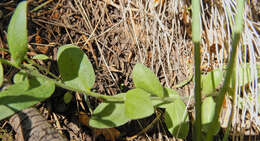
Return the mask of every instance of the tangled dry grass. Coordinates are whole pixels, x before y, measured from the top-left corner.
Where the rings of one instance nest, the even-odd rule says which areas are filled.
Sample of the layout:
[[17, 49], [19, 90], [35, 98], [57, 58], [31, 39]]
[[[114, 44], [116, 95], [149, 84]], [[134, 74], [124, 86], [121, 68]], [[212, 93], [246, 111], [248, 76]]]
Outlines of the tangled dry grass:
[[[164, 86], [173, 88], [179, 83], [189, 78], [193, 73], [193, 47], [191, 37], [191, 5], [190, 1], [184, 0], [100, 0], [96, 1], [88, 0], [74, 0], [70, 1], [62, 0], [49, 0], [45, 6], [35, 12], [31, 10], [45, 1], [34, 1], [30, 0], [29, 6], [31, 11], [29, 17], [30, 47], [31, 55], [38, 53], [43, 53], [51, 57], [55, 60], [58, 47], [64, 44], [75, 44], [79, 46], [84, 50], [91, 60], [96, 71], [97, 80], [94, 89], [99, 92], [109, 95], [113, 95], [117, 93], [124, 92], [133, 87], [132, 81], [130, 75], [134, 64], [138, 63], [143, 63], [155, 72]], [[235, 108], [232, 120], [232, 126], [231, 135], [235, 138], [239, 137], [243, 140], [243, 135], [259, 135], [260, 131], [259, 107], [260, 87], [257, 77], [257, 71], [256, 64], [260, 62], [260, 39], [259, 35], [260, 29], [260, 17], [259, 2], [253, 0], [246, 3], [244, 18], [245, 25], [241, 43], [238, 52], [238, 65], [250, 64], [251, 71], [250, 75], [253, 81], [246, 87], [237, 87], [235, 100], [227, 96], [226, 99], [226, 104], [223, 108], [221, 123], [223, 128], [227, 128], [227, 122], [231, 113], [232, 103]], [[202, 14], [201, 19], [202, 35], [197, 35], [202, 37], [202, 43], [201, 47], [202, 57], [202, 69], [204, 74], [216, 68], [222, 68], [226, 65], [231, 47], [232, 37], [232, 28], [236, 11], [236, 0], [220, 0], [214, 1], [202, 0]], [[182, 96], [187, 96], [191, 98], [193, 95], [193, 82], [190, 83], [178, 89]], [[192, 111], [191, 101], [187, 101], [187, 110]], [[40, 62], [44, 65], [48, 66], [48, 63]], [[54, 67], [52, 71], [56, 71]]]

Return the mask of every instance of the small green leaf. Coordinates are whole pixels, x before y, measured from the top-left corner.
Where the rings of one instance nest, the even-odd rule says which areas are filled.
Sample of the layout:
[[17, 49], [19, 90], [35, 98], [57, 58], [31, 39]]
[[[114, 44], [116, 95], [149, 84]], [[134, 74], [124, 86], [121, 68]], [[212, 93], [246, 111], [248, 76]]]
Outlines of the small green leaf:
[[172, 94], [179, 97], [173, 103], [167, 104], [163, 107], [167, 109], [166, 110], [164, 116], [166, 125], [168, 129], [168, 130], [174, 137], [181, 138], [185, 139], [187, 137], [189, 130], [189, 118], [186, 110], [186, 106], [179, 96], [180, 95], [176, 95], [176, 91], [171, 90], [171, 89], [168, 88], [166, 89], [170, 96]]
[[69, 92], [67, 92], [65, 93], [63, 99], [64, 97], [64, 103], [66, 104], [70, 103], [73, 97], [73, 95]]
[[17, 65], [19, 65], [23, 60], [27, 50], [27, 14], [27, 2], [25, 1], [23, 1], [19, 3], [13, 15], [9, 24], [8, 29], [7, 39], [12, 60]]
[[26, 81], [24, 82], [20, 82], [10, 86], [7, 90], [0, 92], [0, 120], [1, 120], [9, 116], [10, 116], [16, 112], [22, 110], [31, 106], [41, 101], [42, 101], [51, 96], [55, 89], [55, 83], [51, 81], [47, 81], [41, 78], [36, 78], [34, 77], [29, 80], [30, 86], [27, 90], [22, 86], [27, 85], [22, 83], [27, 83]]
[[220, 70], [220, 69], [216, 69], [210, 72], [206, 75], [202, 75], [201, 79], [202, 87], [202, 95], [205, 96], [209, 94], [211, 94], [215, 92], [216, 92], [216, 87], [217, 89], [220, 84], [221, 84], [223, 77], [223, 71]]
[[45, 60], [51, 59], [49, 57], [44, 54], [39, 54], [35, 56], [31, 59]]
[[4, 79], [4, 73], [2, 63], [0, 61], [0, 86], [2, 86]]
[[214, 100], [213, 101], [213, 97], [207, 97], [203, 100], [202, 107], [202, 124], [207, 124], [211, 122], [213, 120], [215, 112], [215, 108], [216, 104]]
[[[89, 125], [95, 128], [111, 128], [115, 127], [120, 126], [126, 123], [130, 120], [125, 114], [125, 104], [123, 103], [106, 103], [104, 102], [98, 105], [98, 106], [94, 111], [89, 122]], [[125, 94], [123, 93], [115, 96], [125, 96]]]
[[133, 70], [132, 76], [133, 78], [134, 83], [136, 87], [144, 90], [152, 94], [157, 96], [162, 97], [164, 96], [164, 90], [158, 79], [154, 73], [149, 69], [145, 66], [141, 64], [136, 64]]
[[91, 63], [88, 58], [81, 49], [74, 45], [66, 45], [59, 48], [57, 56], [58, 64], [59, 71], [63, 80], [65, 84], [71, 87], [76, 88], [82, 90], [88, 90], [92, 88], [94, 84], [95, 80], [95, 76], [93, 68]]
[[131, 119], [138, 119], [143, 118], [149, 116], [154, 113], [154, 110], [152, 102], [150, 99], [150, 94], [143, 90], [138, 88], [136, 89], [130, 90], [126, 93], [125, 108], [125, 112], [128, 118], [129, 117]]
[[[214, 117], [215, 112], [215, 108], [216, 104], [213, 98], [214, 97], [207, 97], [203, 100], [202, 107], [202, 131], [206, 133], [208, 132], [208, 130], [209, 126], [212, 121]], [[217, 134], [219, 130], [220, 125], [216, 125], [215, 128], [216, 126], [214, 133]]]

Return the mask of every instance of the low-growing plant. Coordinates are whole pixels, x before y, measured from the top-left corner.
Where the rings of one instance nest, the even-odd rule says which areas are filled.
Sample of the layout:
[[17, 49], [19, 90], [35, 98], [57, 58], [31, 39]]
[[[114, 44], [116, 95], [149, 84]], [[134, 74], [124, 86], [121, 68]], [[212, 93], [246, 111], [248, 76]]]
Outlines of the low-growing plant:
[[[136, 88], [114, 96], [108, 96], [91, 91], [92, 88], [95, 82], [95, 74], [91, 63], [88, 58], [80, 48], [74, 45], [66, 45], [59, 47], [57, 55], [57, 61], [60, 77], [57, 77], [46, 69], [34, 62], [35, 59], [43, 60], [50, 59], [49, 57], [42, 54], [37, 55], [30, 59], [26, 56], [27, 46], [27, 21], [26, 17], [27, 3], [28, 2], [24, 1], [19, 3], [13, 15], [8, 28], [8, 39], [9, 51], [11, 55], [11, 61], [1, 59], [1, 63], [10, 65], [20, 70], [13, 78], [14, 83], [6, 89], [0, 92], [0, 119], [3, 119], [21, 110], [31, 106], [51, 96], [55, 89], [55, 85], [71, 91], [79, 92], [87, 95], [102, 99], [104, 100], [93, 112], [90, 120], [89, 125], [96, 128], [110, 128], [122, 125], [131, 120], [147, 117], [153, 114], [157, 108], [166, 108], [164, 116], [167, 127], [172, 134], [177, 137], [184, 138], [187, 136], [189, 128], [189, 118], [185, 107], [186, 107], [179, 95], [176, 91], [169, 88], [164, 88], [154, 73], [142, 64], [136, 64], [133, 70], [132, 76]], [[71, 99], [71, 93], [65, 93], [64, 100], [67, 104]], [[1, 83], [3, 80], [3, 69], [1, 64], [0, 70], [1, 74]], [[40, 73], [41, 70], [47, 73], [50, 77], [45, 76]]]
[[[110, 128], [120, 126], [130, 121], [147, 117], [155, 113], [155, 111], [163, 111], [157, 109], [165, 109], [163, 113], [164, 120], [169, 131], [175, 137], [185, 139], [189, 132], [190, 119], [185, 105], [183, 101], [187, 97], [181, 97], [176, 90], [163, 87], [157, 77], [152, 71], [142, 64], [135, 64], [132, 74], [133, 81], [136, 88], [130, 90], [125, 93], [121, 93], [113, 96], [108, 96], [91, 91], [95, 82], [95, 74], [91, 63], [83, 51], [78, 47], [74, 45], [66, 45], [59, 47], [57, 55], [57, 61], [60, 77], [57, 77], [46, 69], [35, 63], [33, 59], [45, 60], [50, 58], [42, 54], [36, 56], [30, 59], [26, 56], [27, 46], [27, 21], [26, 17], [27, 3], [28, 2], [24, 1], [19, 3], [13, 15], [9, 25], [7, 38], [8, 40], [9, 50], [3, 50], [11, 53], [11, 61], [1, 59], [1, 63], [10, 65], [20, 70], [13, 78], [13, 84], [6, 89], [0, 92], [0, 120], [12, 115], [16, 112], [34, 105], [35, 104], [46, 99], [52, 95], [56, 86], [61, 87], [70, 91], [79, 92], [88, 96], [92, 96], [104, 100], [94, 110], [89, 121], [89, 125], [96, 128]], [[211, 140], [213, 135], [217, 134], [220, 127], [218, 122], [218, 118], [225, 93], [231, 88], [230, 81], [235, 64], [236, 50], [239, 41], [242, 28], [240, 24], [234, 32], [234, 41], [230, 61], [226, 72], [216, 69], [206, 75], [201, 75], [200, 68], [200, 37], [193, 36], [195, 51], [195, 108], [196, 112], [195, 123], [195, 132], [196, 140], [202, 140], [202, 132], [207, 136], [207, 140]], [[200, 8], [200, 4], [199, 0], [192, 1], [194, 15], [193, 19], [193, 28], [192, 32], [197, 34], [200, 33]], [[245, 85], [251, 81], [249, 76], [243, 74], [243, 81], [240, 85]], [[64, 95], [64, 102], [69, 103], [73, 97], [69, 92]], [[3, 81], [3, 67], [0, 63], [0, 85]], [[244, 1], [240, 1], [239, 8], [240, 15], [243, 11], [243, 5]], [[250, 71], [249, 66], [244, 66], [245, 72]], [[40, 71], [47, 73], [50, 78], [40, 73]], [[241, 16], [235, 22], [242, 22]], [[222, 84], [224, 78], [224, 84]], [[220, 91], [217, 91], [219, 87]]]

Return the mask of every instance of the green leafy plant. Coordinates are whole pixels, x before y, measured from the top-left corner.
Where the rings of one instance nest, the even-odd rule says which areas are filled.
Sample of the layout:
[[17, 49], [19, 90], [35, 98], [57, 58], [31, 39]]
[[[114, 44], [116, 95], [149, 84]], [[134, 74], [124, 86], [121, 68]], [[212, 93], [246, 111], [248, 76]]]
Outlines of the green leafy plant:
[[[89, 125], [96, 128], [110, 128], [120, 126], [130, 121], [147, 117], [158, 111], [162, 114], [167, 127], [170, 133], [175, 137], [185, 139], [189, 132], [189, 123], [190, 121], [186, 107], [183, 101], [184, 97], [181, 97], [176, 90], [163, 87], [154, 73], [148, 68], [142, 64], [135, 64], [132, 74], [133, 81], [136, 88], [130, 90], [125, 93], [121, 93], [113, 96], [108, 96], [91, 91], [95, 81], [95, 74], [91, 63], [83, 51], [78, 47], [74, 45], [65, 45], [58, 48], [57, 60], [60, 77], [56, 76], [44, 68], [35, 63], [33, 59], [45, 60], [50, 58], [44, 55], [38, 55], [30, 59], [26, 57], [27, 47], [27, 22], [26, 18], [27, 2], [24, 1], [19, 3], [10, 22], [8, 29], [8, 38], [9, 51], [11, 55], [11, 61], [0, 59], [0, 85], [3, 81], [3, 70], [2, 63], [12, 66], [20, 70], [13, 78], [13, 84], [6, 89], [0, 92], [0, 120], [12, 115], [16, 112], [34, 105], [39, 102], [44, 100], [52, 95], [56, 86], [61, 87], [70, 91], [79, 92], [86, 95], [98, 98], [104, 100], [94, 110], [89, 121]], [[239, 17], [236, 21], [238, 24], [234, 31], [234, 40], [230, 60], [225, 72], [219, 69], [216, 69], [206, 75], [201, 75], [200, 64], [200, 36], [196, 36], [200, 33], [200, 0], [192, 0], [192, 7], [193, 13], [192, 15], [193, 21], [192, 29], [194, 46], [195, 66], [195, 124], [195, 139], [199, 141], [202, 140], [202, 132], [205, 132], [207, 140], [212, 140], [212, 136], [217, 134], [220, 127], [218, 120], [221, 106], [223, 102], [224, 96], [232, 86], [230, 83], [232, 74], [236, 66], [235, 62], [236, 52], [240, 37], [242, 28], [242, 22], [241, 13], [243, 13], [243, 0], [239, 4]], [[248, 66], [242, 66], [241, 85], [245, 85], [251, 82], [249, 75], [250, 69]], [[63, 100], [67, 103], [71, 102], [72, 96], [70, 93], [66, 93]], [[50, 78], [40, 73], [40, 72], [46, 72]], [[163, 113], [160, 109], [165, 109]], [[224, 78], [224, 84], [222, 84]]]
[[26, 17], [27, 11], [26, 13], [27, 7], [27, 2], [25, 1], [19, 3], [13, 15], [9, 25], [8, 28], [8, 30], [7, 39], [11, 56], [15, 65], [19, 65], [23, 60], [27, 50], [27, 15]]
[[[128, 91], [126, 93], [118, 94], [114, 96], [108, 96], [97, 93], [91, 91], [95, 81], [95, 76], [93, 68], [88, 58], [80, 48], [74, 45], [66, 45], [59, 47], [57, 55], [57, 60], [59, 72], [61, 77], [58, 77], [51, 73], [34, 62], [34, 59], [45, 60], [50, 58], [42, 54], [36, 56], [31, 59], [27, 58], [26, 54], [27, 48], [27, 27], [26, 16], [27, 4], [25, 0], [24, 2], [19, 3], [12, 17], [8, 30], [8, 37], [9, 51], [11, 55], [12, 61], [1, 59], [2, 63], [13, 66], [20, 70], [14, 77], [13, 81], [14, 83], [5, 90], [0, 91], [0, 105], [1, 119], [8, 117], [18, 111], [31, 106], [51, 96], [55, 89], [55, 85], [66, 89], [72, 91], [78, 92], [104, 100], [94, 111], [89, 122], [89, 125], [96, 128], [110, 128], [122, 125], [129, 121], [146, 117], [152, 115], [158, 108], [162, 108], [166, 109], [165, 116], [166, 124], [172, 134], [184, 139], [188, 135], [189, 126], [188, 122], [189, 120], [185, 105], [177, 92], [168, 88], [164, 88], [154, 73], [142, 64], [138, 64], [134, 67], [132, 76], [136, 88]], [[66, 93], [64, 97], [64, 102], [69, 103], [72, 97], [70, 93]], [[39, 72], [41, 71], [45, 72], [54, 78], [51, 78], [43, 75]], [[1, 82], [3, 79], [3, 72], [2, 66], [0, 70]], [[25, 61], [28, 63], [23, 63]]]
[[183, 139], [187, 137], [189, 129], [189, 119], [188, 114], [186, 108], [186, 106], [182, 100], [177, 92], [171, 89], [167, 88], [167, 92], [169, 95], [170, 96], [175, 96], [177, 97], [175, 101], [171, 103], [166, 104], [162, 106], [161, 107], [165, 108], [165, 112], [164, 117], [166, 125], [168, 129], [172, 135], [178, 138], [183, 138]]

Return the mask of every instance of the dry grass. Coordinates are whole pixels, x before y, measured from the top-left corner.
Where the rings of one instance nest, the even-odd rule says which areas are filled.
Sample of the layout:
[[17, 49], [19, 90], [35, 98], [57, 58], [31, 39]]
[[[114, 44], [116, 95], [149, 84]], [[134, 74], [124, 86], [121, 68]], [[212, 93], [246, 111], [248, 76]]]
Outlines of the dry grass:
[[[158, 76], [166, 87], [174, 87], [175, 84], [187, 78], [189, 74], [189, 61], [192, 57], [191, 32], [191, 7], [190, 2], [178, 0], [169, 0], [159, 5], [157, 1], [147, 1], [138, 0], [132, 1], [106, 2], [121, 10], [126, 32], [129, 32], [135, 47], [137, 58], [136, 62], [140, 62], [149, 66]], [[260, 47], [259, 28], [260, 24], [255, 15], [253, 2], [246, 4], [244, 19], [245, 25], [241, 43], [238, 53], [238, 65], [242, 66], [249, 63], [251, 68], [250, 77], [253, 81], [247, 86], [239, 87], [239, 79], [243, 79], [239, 75], [242, 70], [238, 68], [237, 73], [238, 80], [235, 100], [232, 100], [231, 97], [226, 97], [226, 101], [233, 101], [234, 107], [234, 114], [232, 120], [232, 134], [243, 138], [243, 135], [259, 135], [259, 131], [260, 124], [259, 120], [258, 97], [259, 89], [256, 64], [259, 63]], [[234, 22], [236, 11], [236, 1], [232, 0], [224, 1], [203, 1], [202, 6], [202, 27], [203, 31], [202, 36], [202, 66], [205, 73], [216, 68], [221, 68], [226, 64], [231, 47], [232, 37], [232, 26]], [[227, 111], [223, 113], [222, 126], [224, 129], [231, 113], [231, 104], [225, 108]], [[192, 95], [193, 91], [189, 91], [186, 95]], [[157, 2], [157, 7], [154, 6], [154, 2]]]
[[[73, 43], [78, 45], [87, 50], [88, 54], [95, 62], [96, 68], [101, 68], [96, 73], [98, 81], [95, 88], [102, 93], [112, 95], [122, 91], [120, 87], [121, 84], [129, 88], [133, 87], [130, 76], [133, 64], [140, 63], [145, 64], [153, 70], [159, 78], [162, 84], [167, 87], [173, 87], [180, 82], [188, 78], [192, 71], [193, 60], [191, 36], [191, 2], [182, 0], [174, 0], [156, 1], [150, 0], [146, 1], [142, 0], [115, 0], [87, 1], [75, 0], [71, 2], [66, 2], [58, 1], [55, 7], [52, 11], [52, 16], [57, 12], [62, 12], [63, 15], [59, 16], [55, 19], [44, 21], [40, 18], [33, 18], [33, 22], [41, 22], [50, 25], [55, 25], [55, 28], [65, 28], [66, 34], [61, 38], [68, 40], [61, 42], [56, 39], [56, 44]], [[226, 96], [226, 105], [223, 109], [222, 120], [222, 127], [226, 127], [227, 122], [231, 113], [232, 101], [234, 102], [234, 114], [232, 120], [232, 135], [254, 135], [259, 134], [259, 128], [260, 124], [257, 103], [257, 95], [259, 87], [257, 77], [256, 63], [259, 62], [260, 51], [259, 46], [260, 42], [259, 33], [259, 22], [255, 16], [256, 14], [251, 3], [247, 3], [244, 16], [245, 26], [241, 43], [238, 53], [238, 65], [249, 63], [252, 70], [250, 75], [254, 81], [248, 85], [248, 89], [246, 92], [244, 87], [237, 87], [236, 101]], [[202, 56], [202, 69], [204, 73], [226, 65], [231, 46], [232, 36], [232, 28], [236, 11], [236, 1], [232, 0], [212, 1], [204, 0], [201, 5], [202, 9], [202, 44], [201, 48]], [[179, 90], [183, 96], [193, 96], [193, 90], [192, 82]], [[240, 79], [239, 74], [239, 69], [236, 76]], [[78, 15], [81, 19], [79, 19], [74, 15]]]
[[[30, 13], [29, 25], [38, 29], [30, 29], [30, 51], [34, 52], [41, 53], [40, 47], [48, 48], [47, 55], [52, 56], [55, 61], [57, 48], [61, 45], [71, 43], [78, 45], [84, 50], [91, 60], [95, 68], [97, 78], [95, 86], [96, 91], [109, 95], [113, 95], [120, 92], [124, 92], [133, 87], [131, 79], [131, 73], [133, 65], [139, 62], [144, 64], [154, 71], [164, 86], [172, 88], [182, 81], [187, 79], [193, 72], [193, 47], [191, 39], [191, 5], [190, 1], [182, 0], [102, 0], [95, 1], [89, 0], [74, 0], [70, 1], [54, 0], [37, 11]], [[238, 64], [243, 65], [249, 63], [252, 70], [250, 74], [252, 82], [248, 86], [242, 87], [237, 87], [235, 100], [226, 96], [226, 104], [223, 109], [221, 120], [222, 127], [226, 128], [229, 117], [231, 113], [232, 101], [235, 108], [232, 120], [232, 133], [234, 141], [238, 135], [242, 140], [244, 135], [259, 135], [260, 132], [259, 103], [260, 86], [257, 77], [257, 71], [256, 64], [260, 62], [260, 24], [259, 19], [260, 13], [256, 0], [246, 4], [244, 18], [245, 24], [241, 44], [238, 51]], [[232, 35], [232, 28], [236, 11], [236, 0], [219, 0], [215, 1], [203, 0], [201, 5], [202, 9], [201, 25], [202, 29], [202, 44], [201, 48], [202, 56], [202, 69], [204, 74], [216, 68], [222, 68], [226, 64], [231, 47]], [[193, 84], [192, 82], [178, 89], [182, 96], [193, 96]], [[169, 139], [168, 137], [160, 134], [166, 132], [160, 128], [158, 123], [158, 131], [162, 130], [157, 137]], [[30, 1], [31, 10], [40, 3], [36, 1]], [[44, 40], [38, 43], [35, 38], [38, 35]], [[240, 79], [239, 72], [239, 68], [237, 71], [237, 78]], [[186, 107], [191, 111], [189, 105]], [[147, 140], [151, 139], [147, 135]], [[52, 71], [56, 72], [55, 67]]]

